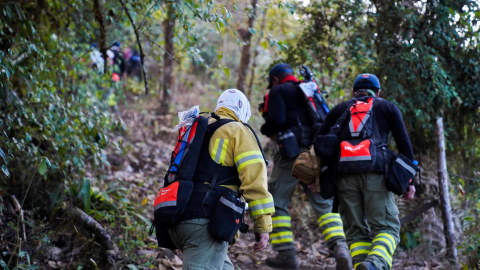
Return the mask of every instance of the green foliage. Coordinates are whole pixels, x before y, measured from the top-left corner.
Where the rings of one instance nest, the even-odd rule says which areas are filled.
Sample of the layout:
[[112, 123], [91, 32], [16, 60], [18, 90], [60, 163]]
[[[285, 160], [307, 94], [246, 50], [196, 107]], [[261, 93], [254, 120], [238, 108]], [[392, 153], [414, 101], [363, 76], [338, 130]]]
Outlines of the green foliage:
[[334, 97], [345, 97], [344, 89], [350, 89], [354, 77], [361, 72], [376, 73], [381, 80], [383, 96], [397, 104], [403, 113], [416, 153], [426, 153], [435, 148], [435, 117], [443, 115], [446, 128], [449, 150], [457, 150], [466, 147], [465, 142], [472, 142], [479, 137], [478, 109], [480, 105], [480, 80], [478, 76], [480, 69], [480, 54], [478, 34], [479, 19], [474, 12], [480, 8], [477, 1], [418, 1], [408, 2], [395, 0], [363, 2], [355, 1], [337, 0], [335, 1], [316, 1], [313, 5], [302, 10], [304, 21], [309, 24], [302, 33], [300, 42], [287, 54], [286, 61], [296, 65], [305, 63], [313, 66], [322, 88], [333, 92]]
[[462, 266], [467, 269], [472, 269], [476, 267], [478, 262], [480, 259], [480, 225], [478, 221], [480, 220], [479, 210], [480, 202], [476, 202], [477, 208], [474, 212], [472, 217], [464, 217], [465, 229], [463, 237], [457, 248], [460, 254], [465, 255], [468, 261], [462, 262]]
[[355, 48], [351, 43], [355, 32], [351, 30], [359, 25], [361, 21], [357, 19], [364, 15], [366, 5], [360, 1], [313, 1], [311, 5], [300, 10], [304, 22], [306, 27], [298, 38], [298, 42], [292, 42], [292, 48], [286, 54], [285, 61], [294, 66], [299, 66], [304, 64], [310, 67], [315, 74], [321, 90], [330, 92], [334, 100], [330, 99], [332, 104], [336, 104], [346, 96], [345, 89], [349, 89], [351, 83], [349, 80], [356, 74], [355, 66], [351, 65], [356, 56], [351, 54], [359, 48]]
[[35, 176], [32, 181], [41, 181], [62, 183], [83, 175], [87, 167], [99, 168], [108, 163], [104, 150], [109, 145], [108, 132], [113, 129], [122, 129], [122, 123], [108, 112], [108, 105], [102, 101], [102, 94], [111, 86], [109, 76], [100, 76], [83, 63], [85, 58], [77, 59], [84, 47], [76, 43], [82, 40], [94, 38], [94, 22], [90, 16], [76, 16], [78, 11], [89, 7], [78, 1], [74, 1], [69, 5], [55, 4], [60, 1], [51, 1], [50, 5], [42, 6], [37, 3], [22, 5], [13, 2], [2, 5], [1, 9], [6, 15], [2, 20], [0, 61], [3, 71], [0, 75], [0, 126], [3, 132], [0, 137], [2, 170], [3, 172], [1, 186], [14, 193], [18, 192], [17, 188], [33, 177], [35, 164], [39, 164], [38, 171], [43, 180]]

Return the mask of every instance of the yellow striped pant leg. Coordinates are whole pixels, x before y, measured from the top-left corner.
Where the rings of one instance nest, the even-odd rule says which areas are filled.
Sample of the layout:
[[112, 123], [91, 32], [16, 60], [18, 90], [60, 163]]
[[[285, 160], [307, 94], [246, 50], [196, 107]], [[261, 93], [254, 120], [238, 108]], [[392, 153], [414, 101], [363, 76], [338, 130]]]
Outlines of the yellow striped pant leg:
[[346, 243], [345, 234], [343, 228], [342, 220], [339, 213], [326, 213], [318, 218], [317, 222], [323, 235], [328, 247], [331, 249], [335, 246], [335, 243], [339, 242]]
[[395, 238], [392, 234], [381, 232], [383, 233], [378, 233], [375, 237], [372, 242], [372, 246], [368, 255], [367, 260], [373, 262], [377, 267], [381, 267], [381, 269], [391, 269], [392, 265], [393, 255], [395, 251], [397, 243]]
[[281, 216], [277, 215], [272, 218], [272, 225], [273, 229], [271, 234], [270, 232], [270, 239], [272, 246], [273, 250], [286, 250], [295, 249], [293, 238], [293, 234], [291, 230], [291, 217], [286, 215]]
[[366, 259], [370, 250], [372, 242], [352, 242], [350, 246], [350, 252], [352, 257], [352, 261], [355, 268], [356, 270], [357, 265]]

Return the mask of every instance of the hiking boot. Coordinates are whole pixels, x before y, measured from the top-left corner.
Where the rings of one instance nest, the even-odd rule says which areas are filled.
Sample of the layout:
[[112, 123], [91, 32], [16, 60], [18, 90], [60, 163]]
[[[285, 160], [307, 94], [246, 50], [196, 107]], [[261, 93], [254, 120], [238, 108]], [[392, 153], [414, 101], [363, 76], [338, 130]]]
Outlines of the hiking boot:
[[377, 269], [372, 263], [368, 261], [365, 261], [361, 263], [356, 267], [356, 270], [377, 270]]
[[347, 247], [342, 245], [335, 245], [333, 253], [336, 260], [336, 270], [350, 270], [353, 268], [352, 259], [349, 251]]
[[299, 267], [299, 263], [296, 257], [296, 251], [294, 250], [286, 250], [282, 251], [279, 251], [278, 255], [275, 257], [271, 257], [266, 259], [266, 265], [267, 265], [273, 268], [282, 269], [298, 269]]

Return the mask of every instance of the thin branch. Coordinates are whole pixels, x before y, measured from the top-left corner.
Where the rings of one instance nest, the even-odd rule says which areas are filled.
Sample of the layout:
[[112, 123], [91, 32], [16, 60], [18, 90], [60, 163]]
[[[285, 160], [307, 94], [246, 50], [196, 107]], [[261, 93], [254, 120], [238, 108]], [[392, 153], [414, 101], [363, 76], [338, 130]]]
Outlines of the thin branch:
[[[19, 251], [21, 251], [21, 247], [22, 241], [19, 235], [19, 230], [20, 220], [22, 217], [21, 213], [20, 211], [17, 219], [16, 234], [16, 235], [19, 242], [15, 247], [11, 255], [7, 264], [7, 266], [11, 264], [10, 263], [17, 249], [19, 249]], [[32, 183], [35, 175], [36, 175], [36, 171], [35, 171], [30, 179], [27, 189], [22, 201], [21, 205], [19, 206], [20, 210], [22, 209], [27, 196]], [[36, 169], [38, 166], [38, 160], [35, 166]], [[18, 258], [19, 256], [17, 254], [17, 266], [18, 264]]]
[[[102, 42], [105, 41], [108, 36], [113, 33], [114, 29], [115, 29], [119, 26], [119, 22], [121, 17], [123, 14], [123, 10], [122, 8], [122, 13], [119, 15], [115, 21], [115, 27], [111, 28], [110, 32], [108, 33], [102, 41]], [[87, 54], [93, 51], [95, 49], [93, 48], [92, 48], [86, 52], [76, 59], [72, 64], [72, 66], [81, 59]], [[111, 46], [107, 48], [107, 50], [114, 46], [115, 42], [111, 44]]]
[[153, 44], [166, 53], [170, 56], [172, 60], [173, 60], [179, 64], [180, 63], [179, 60], [178, 60], [172, 55], [157, 43], [150, 38], [149, 36], [145, 35], [144, 36], [149, 42]]
[[139, 47], [140, 57], [142, 67], [142, 71], [145, 87], [145, 91], [148, 96], [149, 91], [148, 87], [148, 83], [146, 75], [146, 71], [144, 61], [144, 56], [145, 58], [144, 52], [142, 47], [139, 33], [134, 21], [130, 13], [127, 8], [125, 3], [124, 0], [119, 0], [126, 14], [132, 25], [137, 41], [138, 47]]
[[146, 20], [146, 18], [150, 12], [161, 0], [157, 0], [144, 15], [144, 16], [141, 23], [140, 24], [138, 29], [140, 30], [144, 25]]
[[[91, 48], [91, 49], [87, 51], [76, 59], [72, 64], [72, 65], [79, 61], [82, 58], [87, 54], [93, 51], [94, 49], [94, 47]], [[107, 50], [107, 51], [114, 46], [116, 42], [115, 42], [105, 50]]]

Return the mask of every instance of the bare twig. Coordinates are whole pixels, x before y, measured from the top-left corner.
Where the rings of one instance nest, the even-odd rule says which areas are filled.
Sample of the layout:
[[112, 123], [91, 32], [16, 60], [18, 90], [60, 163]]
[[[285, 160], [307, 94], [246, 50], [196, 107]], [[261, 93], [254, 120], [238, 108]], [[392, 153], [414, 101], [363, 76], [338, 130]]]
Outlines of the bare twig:
[[15, 196], [16, 195], [12, 195], [11, 197], [13, 205], [14, 205], [15, 209], [16, 212], [20, 212], [21, 211], [21, 207], [18, 201]]
[[[17, 249], [21, 250], [21, 245], [22, 241], [19, 235], [19, 229], [20, 219], [23, 218], [23, 215], [19, 214], [17, 221], [16, 231], [18, 243], [13, 250], [8, 262], [7, 265], [8, 266], [13, 258], [14, 255]], [[13, 194], [11, 199], [15, 202], [14, 203], [16, 210], [19, 209], [21, 210], [24, 204], [25, 200], [27, 196], [32, 183], [35, 175], [36, 175], [36, 171], [35, 173], [33, 173], [28, 185], [27, 189], [22, 201], [21, 205], [19, 205], [17, 200]], [[25, 226], [23, 226], [24, 230], [24, 235], [25, 233]], [[35, 166], [35, 168], [37, 168], [38, 162]], [[18, 259], [17, 261], [17, 266], [18, 264]]]
[[142, 67], [142, 71], [145, 87], [145, 91], [148, 96], [149, 91], [148, 87], [148, 83], [146, 75], [146, 71], [144, 61], [144, 55], [145, 57], [141, 43], [140, 36], [138, 30], [132, 17], [128, 9], [127, 8], [124, 0], [119, 0], [126, 14], [132, 25], [137, 41], [138, 47], [139, 47], [140, 57]]
[[[24, 221], [24, 212], [18, 201], [15, 196], [16, 195], [12, 195], [11, 197], [14, 205], [15, 207], [15, 211], [18, 212], [19, 215], [21, 219], [23, 230], [23, 238], [25, 242], [26, 240], [25, 224]], [[19, 225], [18, 223], [17, 226]], [[18, 230], [18, 227], [17, 228]]]
[[180, 61], [178, 60], [171, 54], [162, 47], [157, 43], [150, 38], [149, 36], [145, 35], [143, 36], [151, 43], [156, 46], [163, 51], [169, 55], [171, 59], [178, 63], [179, 65]]

